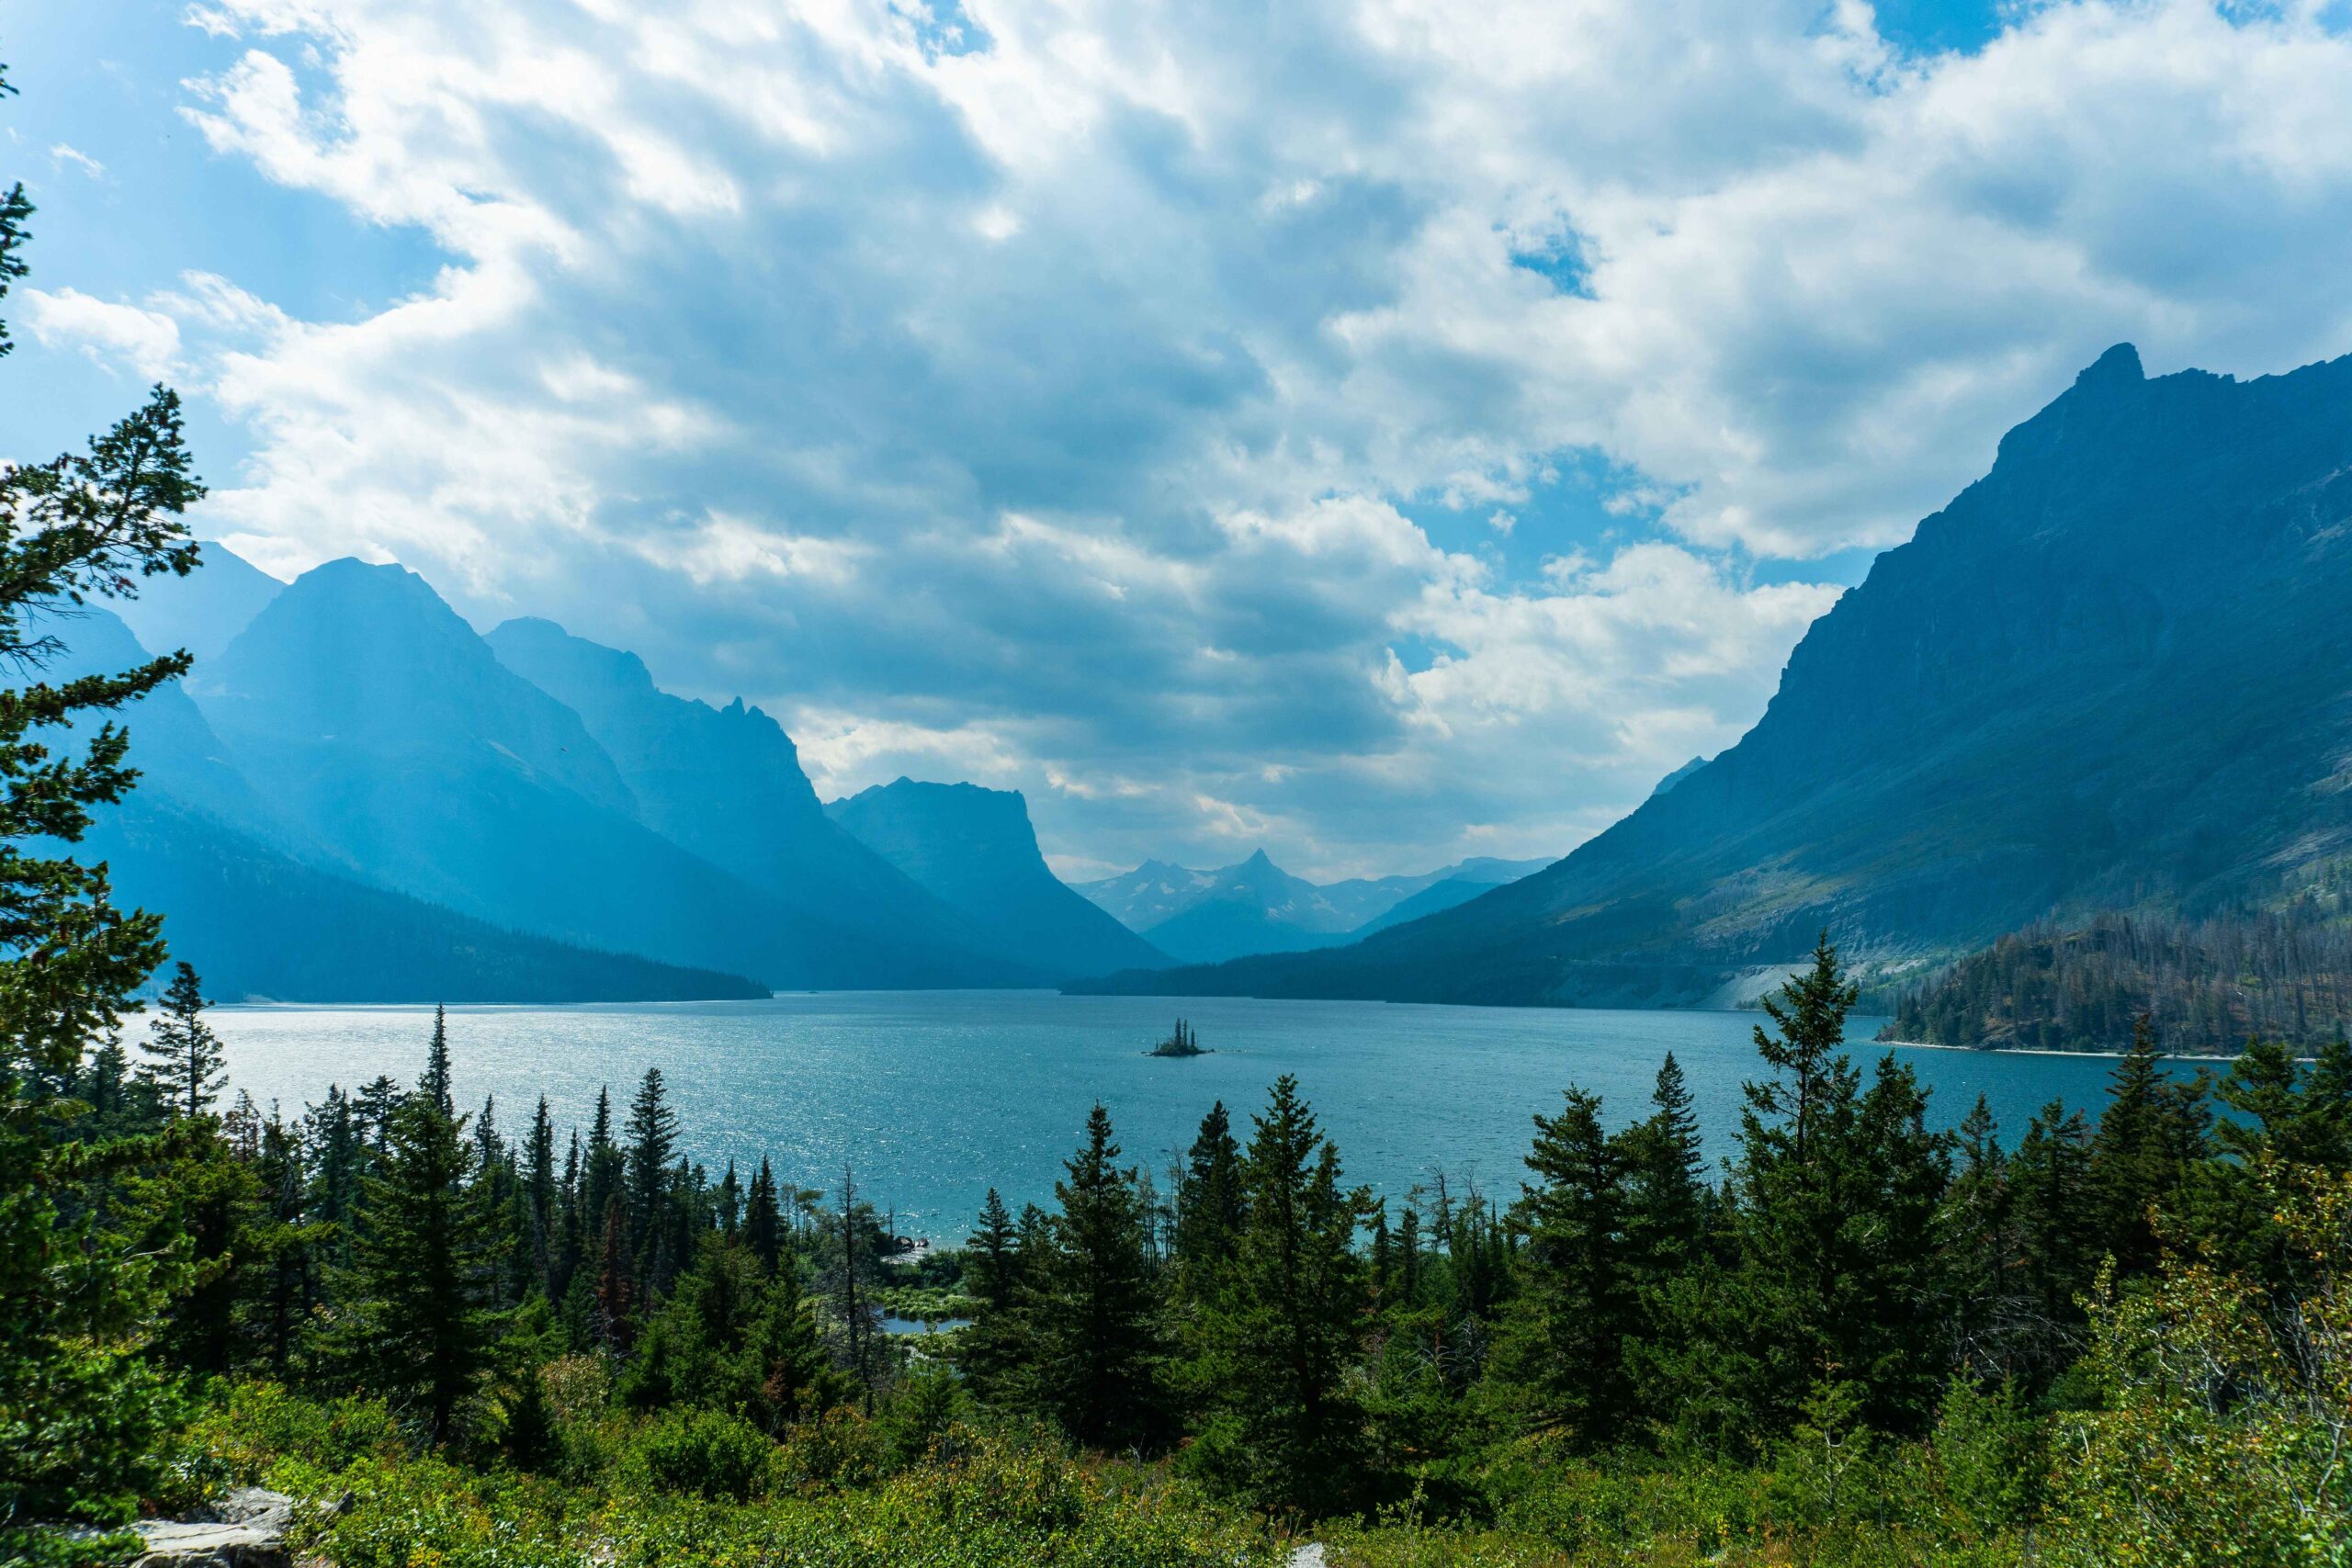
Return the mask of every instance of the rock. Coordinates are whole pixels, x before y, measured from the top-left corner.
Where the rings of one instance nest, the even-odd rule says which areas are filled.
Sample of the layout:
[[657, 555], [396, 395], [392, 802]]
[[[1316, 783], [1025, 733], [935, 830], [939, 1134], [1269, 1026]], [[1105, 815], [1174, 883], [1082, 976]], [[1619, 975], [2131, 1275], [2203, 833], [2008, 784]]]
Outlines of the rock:
[[134, 1568], [288, 1568], [292, 1558], [284, 1538], [292, 1519], [293, 1499], [283, 1494], [258, 1488], [243, 1488], [227, 1495], [206, 1510], [212, 1517], [196, 1520], [145, 1520], [132, 1527], [142, 1540], [143, 1552], [134, 1560]]

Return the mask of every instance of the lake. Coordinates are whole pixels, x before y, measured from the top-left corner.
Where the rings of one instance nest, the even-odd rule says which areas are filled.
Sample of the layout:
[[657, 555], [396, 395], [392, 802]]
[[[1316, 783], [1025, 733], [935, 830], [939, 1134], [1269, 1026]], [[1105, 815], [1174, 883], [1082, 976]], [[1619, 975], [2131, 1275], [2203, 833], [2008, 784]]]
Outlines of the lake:
[[[611, 1088], [616, 1129], [644, 1069], [660, 1066], [682, 1117], [684, 1148], [718, 1174], [726, 1159], [771, 1158], [781, 1182], [835, 1188], [846, 1160], [876, 1208], [895, 1208], [900, 1233], [960, 1241], [992, 1184], [1011, 1204], [1046, 1202], [1095, 1100], [1110, 1109], [1126, 1160], [1163, 1171], [1216, 1099], [1234, 1111], [1238, 1137], [1278, 1075], [1294, 1073], [1342, 1156], [1347, 1178], [1396, 1199], [1437, 1171], [1504, 1198], [1516, 1194], [1535, 1112], [1554, 1111], [1570, 1083], [1604, 1095], [1612, 1125], [1646, 1114], [1655, 1071], [1669, 1049], [1685, 1067], [1713, 1160], [1731, 1153], [1743, 1079], [1755, 1075], [1754, 1013], [1487, 1009], [1378, 1003], [1066, 997], [1042, 992], [804, 994], [745, 1002], [449, 1010], [455, 1089], [462, 1110], [494, 1095], [499, 1123], [511, 1137], [526, 1128], [537, 1095], [547, 1094], [560, 1135], [590, 1121], [600, 1085]], [[381, 1072], [413, 1083], [424, 1065], [431, 1009], [223, 1007], [208, 1015], [226, 1043], [232, 1086], [293, 1114], [335, 1082], [348, 1089]], [[1936, 1124], [1951, 1126], [1984, 1092], [2010, 1138], [2050, 1099], [2097, 1108], [2110, 1060], [1900, 1047], [1928, 1087]], [[1145, 1056], [1182, 1010], [1211, 1054], [1180, 1061]], [[1884, 1049], [1866, 1043], [1882, 1020], [1853, 1020], [1858, 1057]]]

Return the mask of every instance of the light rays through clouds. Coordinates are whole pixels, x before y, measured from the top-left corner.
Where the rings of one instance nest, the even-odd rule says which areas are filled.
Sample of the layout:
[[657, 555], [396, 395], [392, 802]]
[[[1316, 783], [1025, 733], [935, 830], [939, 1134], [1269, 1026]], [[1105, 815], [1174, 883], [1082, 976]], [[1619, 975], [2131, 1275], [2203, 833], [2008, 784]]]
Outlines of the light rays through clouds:
[[349, 552], [415, 566], [481, 622], [528, 611], [639, 650], [671, 687], [760, 702], [786, 719], [829, 794], [910, 773], [1020, 787], [1065, 869], [1237, 859], [1261, 841], [1301, 871], [1419, 870], [1462, 853], [1557, 853], [1610, 821], [1674, 765], [1730, 742], [1761, 711], [1787, 650], [1855, 570], [1986, 466], [1996, 439], [2115, 340], [2136, 340], [2154, 373], [2190, 365], [2255, 375], [2352, 349], [2352, 47], [2324, 5], [2069, 4], [2019, 8], [1973, 53], [1908, 53], [1857, 0], [1381, 0], [1287, 5], [688, 0], [209, 0], [188, 15], [229, 51], [176, 97], [209, 152], [380, 229], [425, 234], [444, 265], [412, 296], [341, 319], [302, 320], [236, 276], [160, 274], [146, 291], [28, 293], [27, 324], [45, 346], [172, 374], [253, 441], [241, 470], [217, 474], [206, 525], [281, 572]]

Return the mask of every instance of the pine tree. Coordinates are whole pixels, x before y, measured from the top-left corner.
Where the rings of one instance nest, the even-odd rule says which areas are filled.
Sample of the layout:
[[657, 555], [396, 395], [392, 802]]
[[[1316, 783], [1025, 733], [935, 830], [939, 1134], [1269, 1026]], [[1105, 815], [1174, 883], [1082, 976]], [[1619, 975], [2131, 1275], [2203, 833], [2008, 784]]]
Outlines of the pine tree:
[[555, 1168], [552, 1126], [546, 1095], [539, 1095], [525, 1145], [523, 1183], [526, 1219], [525, 1257], [536, 1289], [551, 1299], [558, 1295], [555, 1275], [560, 1241], [557, 1234], [560, 1193]]
[[380, 1173], [362, 1181], [366, 1224], [355, 1248], [356, 1261], [337, 1285], [342, 1312], [335, 1334], [345, 1359], [361, 1370], [368, 1386], [413, 1399], [429, 1440], [438, 1445], [458, 1436], [487, 1381], [502, 1321], [491, 1304], [502, 1238], [500, 1218], [473, 1180], [474, 1150], [436, 1095], [423, 1093], [405, 1098], [392, 1114]]
[[223, 1053], [217, 1036], [200, 1016], [207, 1006], [196, 971], [184, 961], [176, 964], [174, 978], [164, 996], [156, 1019], [142, 1049], [152, 1059], [140, 1073], [170, 1115], [194, 1117], [209, 1111], [224, 1080]]
[[2185, 1205], [2189, 1165], [2202, 1142], [2204, 1080], [2179, 1087], [2167, 1082], [2156, 1055], [2154, 1020], [2144, 1013], [2135, 1022], [2132, 1047], [2117, 1064], [2092, 1146], [2092, 1177], [2099, 1195], [2098, 1228], [2115, 1259], [2119, 1278], [2143, 1278], [2154, 1272], [2164, 1247], [2159, 1214], [2168, 1213], [2177, 1220]]
[[649, 1068], [632, 1105], [626, 1129], [626, 1183], [629, 1246], [633, 1268], [641, 1292], [655, 1292], [666, 1290], [677, 1261], [666, 1247], [663, 1222], [678, 1127], [676, 1112], [667, 1104], [665, 1085], [659, 1068]]
[[995, 1187], [987, 1191], [980, 1219], [968, 1247], [969, 1292], [989, 1312], [1008, 1310], [1012, 1304], [1019, 1280], [1017, 1262], [1017, 1233], [1012, 1217]]
[[1276, 1082], [1267, 1111], [1256, 1117], [1242, 1168], [1246, 1217], [1235, 1258], [1218, 1295], [1193, 1331], [1196, 1362], [1191, 1377], [1206, 1396], [1211, 1417], [1184, 1460], [1223, 1488], [1269, 1505], [1318, 1516], [1353, 1506], [1363, 1494], [1363, 1413], [1346, 1384], [1365, 1332], [1369, 1296], [1354, 1234], [1369, 1195], [1342, 1188], [1338, 1149], [1321, 1135], [1294, 1078], [1286, 1074]]
[[451, 1065], [445, 1007], [436, 1005], [426, 1068], [419, 1086], [420, 1092], [435, 1101], [445, 1115], [455, 1116]]
[[[205, 492], [190, 471], [177, 396], [157, 386], [143, 406], [77, 452], [38, 462], [0, 462], [0, 650], [12, 680], [0, 695], [0, 1404], [9, 1429], [0, 1444], [0, 1560], [65, 1550], [26, 1534], [24, 1521], [44, 1517], [120, 1523], [158, 1471], [157, 1441], [176, 1419], [175, 1385], [143, 1353], [165, 1300], [184, 1277], [177, 1254], [143, 1246], [97, 1198], [119, 1177], [160, 1152], [143, 1142], [95, 1143], [66, 1096], [87, 1049], [114, 1032], [164, 953], [160, 917], [114, 904], [104, 867], [73, 858], [96, 808], [120, 801], [135, 782], [127, 733], [107, 716], [187, 671], [188, 656], [176, 652], [123, 671], [51, 682], [41, 677], [62, 647], [42, 624], [91, 600], [133, 597], [142, 576], [188, 573], [199, 558], [180, 514]], [[0, 301], [25, 269], [31, 206], [19, 184], [0, 193]], [[30, 388], [7, 394], [6, 406], [29, 407], [43, 395]], [[11, 346], [0, 324], [0, 356]]]
[[1213, 1293], [1217, 1277], [1231, 1263], [1244, 1215], [1239, 1148], [1231, 1134], [1228, 1114], [1221, 1100], [1215, 1103], [1203, 1121], [1188, 1156], [1187, 1171], [1177, 1198], [1175, 1252], [1180, 1268], [1180, 1288], [1197, 1299]]
[[1153, 1325], [1155, 1303], [1145, 1260], [1143, 1226], [1134, 1170], [1117, 1166], [1119, 1151], [1106, 1110], [1098, 1103], [1089, 1113], [1084, 1145], [1065, 1164], [1066, 1178], [1057, 1183], [1050, 1246], [1032, 1270], [1034, 1299], [1027, 1304], [1035, 1360], [1029, 1370], [1030, 1400], [1082, 1445], [1116, 1449], [1151, 1441], [1158, 1436], [1163, 1404], [1158, 1371], [1162, 1352]]
[[1655, 1287], [1687, 1269], [1704, 1242], [1710, 1210], [1698, 1122], [1684, 1076], [1673, 1055], [1666, 1055], [1655, 1084], [1652, 1116], [1619, 1135], [1618, 1153], [1625, 1176], [1623, 1223], [1628, 1267], [1637, 1286]]
[[730, 1157], [728, 1163], [718, 1190], [718, 1216], [721, 1234], [730, 1239], [738, 1237], [741, 1224], [743, 1196], [734, 1162]]
[[1536, 1426], [1564, 1432], [1587, 1450], [1615, 1442], [1628, 1414], [1629, 1395], [1624, 1341], [1633, 1326], [1636, 1285], [1624, 1228], [1627, 1205], [1623, 1145], [1605, 1134], [1599, 1098], [1571, 1087], [1558, 1116], [1535, 1116], [1536, 1136], [1526, 1164], [1537, 1179], [1525, 1187], [1519, 1217], [1528, 1239], [1520, 1271], [1521, 1291], [1511, 1308], [1494, 1363], [1493, 1373], [1520, 1397]]
[[768, 1159], [763, 1156], [748, 1196], [744, 1225], [746, 1245], [764, 1267], [773, 1271], [778, 1269], [784, 1236], [783, 1220], [778, 1204], [777, 1185]]
[[2089, 1132], [2085, 1117], [2053, 1100], [2035, 1116], [2007, 1165], [2015, 1232], [2014, 1252], [2007, 1268], [2015, 1306], [2000, 1363], [2002, 1370], [2018, 1373], [2029, 1387], [2040, 1385], [2072, 1358], [2085, 1319], [2080, 1301], [2092, 1284], [2106, 1247], [2099, 1231], [2102, 1202]]

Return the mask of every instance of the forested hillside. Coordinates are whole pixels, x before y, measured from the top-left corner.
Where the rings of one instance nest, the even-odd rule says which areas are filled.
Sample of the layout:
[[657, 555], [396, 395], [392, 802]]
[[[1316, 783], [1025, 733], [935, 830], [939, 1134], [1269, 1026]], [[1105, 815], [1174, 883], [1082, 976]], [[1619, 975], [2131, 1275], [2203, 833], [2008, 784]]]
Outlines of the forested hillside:
[[1899, 996], [1883, 1038], [1923, 1043], [2078, 1051], [2120, 1050], [2130, 1043], [2137, 1019], [2148, 1014], [2163, 1050], [2184, 1055], [2231, 1055], [2255, 1036], [2310, 1048], [2352, 1031], [2352, 925], [2314, 919], [2294, 906], [2287, 911], [2222, 917], [2193, 922], [2154, 917], [2101, 916], [2078, 931], [2040, 925], [2008, 936]]

